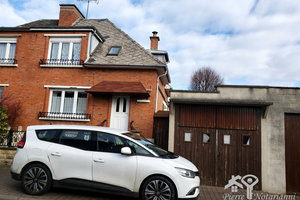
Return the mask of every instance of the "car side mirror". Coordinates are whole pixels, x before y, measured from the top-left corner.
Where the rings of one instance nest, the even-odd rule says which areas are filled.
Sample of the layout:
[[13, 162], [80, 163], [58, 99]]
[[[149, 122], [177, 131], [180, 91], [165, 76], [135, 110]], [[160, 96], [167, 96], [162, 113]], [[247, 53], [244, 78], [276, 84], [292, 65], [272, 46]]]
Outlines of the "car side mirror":
[[128, 147], [125, 147], [121, 148], [121, 154], [126, 155], [131, 155], [132, 153], [131, 149]]

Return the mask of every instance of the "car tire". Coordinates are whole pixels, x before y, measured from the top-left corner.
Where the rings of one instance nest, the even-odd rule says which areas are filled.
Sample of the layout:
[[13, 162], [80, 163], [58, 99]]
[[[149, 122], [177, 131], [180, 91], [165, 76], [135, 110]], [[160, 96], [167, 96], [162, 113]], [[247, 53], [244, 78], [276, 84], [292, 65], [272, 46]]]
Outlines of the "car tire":
[[49, 170], [45, 165], [36, 163], [37, 164], [32, 164], [26, 167], [22, 173], [21, 178], [23, 190], [28, 194], [33, 195], [40, 195], [46, 193], [51, 187], [52, 182], [52, 178], [51, 174]]
[[142, 200], [164, 199], [169, 200], [175, 200], [176, 198], [176, 190], [174, 185], [168, 178], [161, 176], [154, 176], [152, 177], [151, 177], [144, 182], [141, 188], [141, 193], [140, 195]]

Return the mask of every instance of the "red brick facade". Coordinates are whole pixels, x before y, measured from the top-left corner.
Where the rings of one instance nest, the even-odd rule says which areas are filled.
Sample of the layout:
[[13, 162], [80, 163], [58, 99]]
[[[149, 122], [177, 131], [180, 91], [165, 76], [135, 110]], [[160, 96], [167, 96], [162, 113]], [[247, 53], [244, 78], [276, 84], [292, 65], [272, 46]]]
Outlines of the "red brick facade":
[[[50, 89], [45, 85], [62, 86], [86, 86], [90, 87], [102, 81], [130, 81], [141, 82], [150, 95], [149, 99], [150, 103], [137, 103], [137, 97], [133, 96], [130, 97], [130, 107], [129, 122], [134, 121], [133, 125], [136, 129], [141, 130], [146, 137], [151, 138], [153, 130], [153, 119], [155, 108], [156, 80], [158, 76], [156, 69], [102, 69], [82, 67], [78, 68], [46, 67], [41, 67], [39, 63], [40, 59], [47, 59], [49, 44], [49, 37], [44, 34], [62, 34], [62, 32], [29, 32], [18, 32], [19, 36], [17, 38], [15, 57], [19, 66], [0, 66], [0, 84], [9, 84], [9, 86], [4, 88], [4, 95], [12, 95], [22, 102], [22, 112], [16, 123], [16, 126], [21, 126], [24, 131], [28, 125], [49, 124], [69, 124], [98, 125], [105, 120], [104, 126], [110, 126], [112, 95], [96, 95], [88, 94], [86, 112], [92, 115], [91, 120], [87, 122], [69, 121], [39, 120], [38, 112], [48, 112]], [[87, 34], [81, 37], [81, 54], [80, 59], [85, 61], [87, 56], [88, 32], [63, 32], [63, 34]], [[158, 92], [158, 110], [163, 110], [163, 99], [160, 92]], [[160, 82], [159, 86], [167, 99], [164, 90], [164, 85]], [[16, 32], [8, 32], [4, 34], [16, 34]]]

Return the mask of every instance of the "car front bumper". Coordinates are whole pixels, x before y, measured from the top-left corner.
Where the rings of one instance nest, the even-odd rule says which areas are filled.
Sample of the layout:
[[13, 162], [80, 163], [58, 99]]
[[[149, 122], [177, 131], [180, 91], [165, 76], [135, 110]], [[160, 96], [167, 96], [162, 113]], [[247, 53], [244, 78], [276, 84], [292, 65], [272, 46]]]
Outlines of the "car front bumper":
[[180, 176], [178, 176], [175, 181], [176, 183], [177, 190], [178, 194], [177, 193], [178, 199], [196, 199], [198, 196], [200, 192], [200, 187], [199, 189], [200, 184], [200, 180], [199, 176], [197, 176], [194, 178], [188, 178]]

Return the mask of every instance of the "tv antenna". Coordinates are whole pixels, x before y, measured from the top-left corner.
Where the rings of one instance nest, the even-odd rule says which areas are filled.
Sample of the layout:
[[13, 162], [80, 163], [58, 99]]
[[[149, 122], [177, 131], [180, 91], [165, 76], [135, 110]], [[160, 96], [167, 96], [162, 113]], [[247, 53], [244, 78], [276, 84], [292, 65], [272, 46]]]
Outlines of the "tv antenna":
[[91, 2], [95, 2], [97, 5], [99, 2], [99, 0], [76, 0], [79, 1], [86, 1], [87, 3], [87, 7], [86, 16], [86, 20], [88, 18], [89, 4]]

